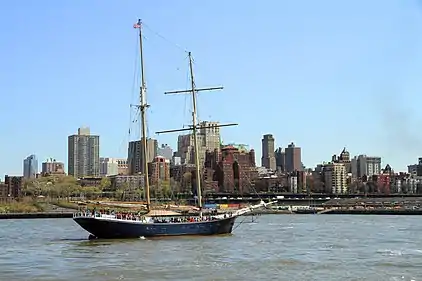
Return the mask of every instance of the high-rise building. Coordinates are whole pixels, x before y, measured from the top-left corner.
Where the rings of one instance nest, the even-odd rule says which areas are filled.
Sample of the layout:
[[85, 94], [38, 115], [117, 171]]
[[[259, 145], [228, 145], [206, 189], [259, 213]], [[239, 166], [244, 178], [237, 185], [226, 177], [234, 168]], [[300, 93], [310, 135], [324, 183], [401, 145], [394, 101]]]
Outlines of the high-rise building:
[[345, 146], [339, 156], [335, 155], [332, 156], [332, 162], [337, 163], [341, 163], [345, 164], [346, 169], [346, 173], [352, 173], [352, 169], [351, 165], [350, 153], [346, 150]]
[[46, 161], [42, 163], [42, 173], [43, 175], [50, 174], [55, 174], [57, 175], [62, 174], [62, 176], [65, 172], [64, 167], [64, 163], [56, 161], [56, 159], [51, 159], [51, 158]]
[[276, 170], [275, 147], [274, 149], [275, 140], [272, 134], [267, 134], [263, 136], [262, 141], [262, 151], [261, 166], [274, 171]]
[[[143, 163], [144, 159], [142, 145], [142, 139], [137, 141], [133, 141], [129, 142], [128, 155], [128, 165], [129, 175], [133, 175], [141, 173], [144, 174], [144, 167]], [[147, 138], [147, 154], [145, 159], [147, 163], [152, 162], [157, 155], [158, 147], [158, 143], [156, 139]]]
[[301, 149], [300, 147], [296, 147], [294, 143], [292, 142], [293, 143], [289, 144], [287, 148], [285, 148], [285, 172], [302, 171], [303, 167], [301, 159]]
[[38, 161], [35, 155], [31, 155], [24, 159], [23, 166], [23, 176], [28, 179], [31, 178], [36, 178], [36, 176], [38, 173]]
[[374, 175], [379, 175], [381, 172], [381, 157], [370, 157], [366, 155], [359, 155], [356, 160], [356, 168], [357, 176], [360, 178], [364, 176], [370, 177]]
[[118, 163], [117, 159], [113, 158], [109, 158], [101, 157], [100, 160], [100, 176], [103, 177], [107, 176], [118, 175]]
[[99, 139], [99, 135], [90, 135], [90, 128], [78, 128], [78, 135], [70, 135], [68, 138], [68, 174], [77, 178], [86, 177], [98, 177], [100, 174]]
[[[206, 151], [214, 151], [215, 149], [220, 150], [221, 143], [219, 122], [204, 121], [199, 123], [199, 129], [197, 132], [198, 152], [199, 158], [199, 163], [201, 167], [204, 165]], [[178, 138], [178, 154], [181, 158], [182, 164], [195, 164], [194, 153], [194, 141], [193, 134], [189, 134], [185, 135], [180, 135]]]
[[169, 160], [172, 159], [173, 155], [173, 151], [171, 147], [170, 146], [166, 144], [162, 144], [161, 147], [158, 148], [157, 155]]
[[277, 170], [281, 171], [279, 172], [284, 172], [285, 170], [285, 153], [281, 147], [279, 147], [275, 152], [276, 166]]
[[117, 158], [116, 160], [118, 164], [118, 175], [128, 175], [129, 171], [128, 170], [128, 162], [127, 158]]
[[151, 184], [155, 184], [160, 182], [158, 181], [169, 181], [170, 179], [170, 160], [165, 158], [161, 156], [158, 156], [153, 159], [153, 161], [148, 163], [150, 180]]
[[344, 163], [329, 163], [324, 166], [324, 179], [325, 184], [326, 192], [330, 192], [333, 194], [345, 194], [347, 191], [347, 178], [346, 167]]

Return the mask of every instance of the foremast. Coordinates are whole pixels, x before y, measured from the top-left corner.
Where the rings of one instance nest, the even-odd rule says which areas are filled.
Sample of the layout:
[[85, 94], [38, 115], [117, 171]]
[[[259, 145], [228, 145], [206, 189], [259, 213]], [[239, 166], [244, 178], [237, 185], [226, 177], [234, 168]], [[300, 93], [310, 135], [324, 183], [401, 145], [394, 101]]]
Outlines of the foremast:
[[193, 60], [191, 52], [188, 52], [191, 89], [186, 90], [182, 90], [172, 91], [165, 92], [165, 94], [191, 94], [192, 98], [192, 125], [188, 128], [169, 130], [156, 132], [157, 134], [187, 131], [192, 131], [194, 140], [194, 152], [195, 170], [196, 188], [198, 200], [198, 206], [202, 211], [202, 201], [201, 170], [199, 158], [198, 134], [198, 129], [205, 128], [219, 127], [234, 126], [238, 124], [225, 124], [209, 126], [203, 126], [199, 127], [197, 120], [197, 101], [196, 96], [197, 92], [204, 91], [222, 90], [224, 88], [221, 86], [217, 87], [201, 88], [196, 88], [194, 77], [193, 64]]
[[141, 81], [140, 90], [140, 104], [135, 106], [140, 109], [141, 115], [141, 132], [142, 136], [141, 138], [142, 152], [143, 156], [142, 159], [142, 163], [144, 174], [144, 180], [145, 192], [147, 209], [148, 213], [151, 209], [150, 193], [149, 178], [148, 169], [147, 138], [146, 125], [147, 127], [146, 116], [146, 112], [149, 106], [146, 101], [146, 81], [144, 73], [144, 68], [143, 45], [142, 26], [142, 22], [139, 18], [137, 22], [133, 27], [139, 30], [139, 36], [140, 58]]

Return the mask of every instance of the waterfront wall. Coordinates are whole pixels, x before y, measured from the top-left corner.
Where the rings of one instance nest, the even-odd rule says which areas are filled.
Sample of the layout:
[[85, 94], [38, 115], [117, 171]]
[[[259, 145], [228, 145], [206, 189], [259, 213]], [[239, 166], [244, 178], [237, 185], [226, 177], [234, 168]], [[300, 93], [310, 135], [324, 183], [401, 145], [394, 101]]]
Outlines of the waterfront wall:
[[338, 214], [357, 215], [422, 215], [422, 210], [402, 209], [333, 209], [324, 213], [325, 214], [335, 214], [340, 215]]
[[0, 219], [28, 219], [57, 218], [72, 218], [74, 213], [70, 212], [39, 212], [37, 213], [1, 213], [0, 215]]

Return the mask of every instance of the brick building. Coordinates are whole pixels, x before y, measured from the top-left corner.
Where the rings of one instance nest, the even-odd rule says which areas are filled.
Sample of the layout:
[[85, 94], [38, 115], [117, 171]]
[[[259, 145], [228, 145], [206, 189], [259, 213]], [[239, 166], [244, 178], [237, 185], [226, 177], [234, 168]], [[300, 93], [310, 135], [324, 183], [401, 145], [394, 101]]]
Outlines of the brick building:
[[0, 202], [5, 202], [9, 200], [10, 199], [8, 190], [8, 186], [5, 184], [1, 182], [0, 183]]
[[381, 174], [377, 176], [376, 175], [377, 183], [377, 189], [378, 193], [385, 194], [390, 194], [391, 188], [390, 189], [391, 176], [388, 174]]
[[181, 164], [183, 165], [178, 165], [170, 166], [170, 178], [177, 182], [181, 184], [176, 187], [176, 186], [173, 187], [175, 192], [189, 192], [193, 189], [192, 184], [192, 180], [193, 176], [195, 173], [195, 165], [191, 164]]
[[241, 193], [245, 192], [249, 192], [254, 183], [254, 180], [259, 176], [255, 164], [255, 153], [253, 149], [248, 152], [246, 151], [241, 151], [235, 147], [230, 145], [221, 149], [221, 154], [216, 150], [206, 153], [205, 164], [204, 162], [205, 168], [210, 168], [214, 170], [213, 181], [218, 182], [218, 192], [237, 192]]
[[156, 184], [160, 181], [169, 181], [170, 179], [170, 160], [165, 158], [166, 157], [158, 156], [154, 158], [152, 162], [148, 163], [149, 179], [151, 184]]
[[23, 181], [23, 177], [21, 176], [10, 176], [6, 175], [4, 185], [5, 185], [7, 189], [7, 193], [9, 197], [13, 198], [17, 198], [21, 196], [22, 186]]

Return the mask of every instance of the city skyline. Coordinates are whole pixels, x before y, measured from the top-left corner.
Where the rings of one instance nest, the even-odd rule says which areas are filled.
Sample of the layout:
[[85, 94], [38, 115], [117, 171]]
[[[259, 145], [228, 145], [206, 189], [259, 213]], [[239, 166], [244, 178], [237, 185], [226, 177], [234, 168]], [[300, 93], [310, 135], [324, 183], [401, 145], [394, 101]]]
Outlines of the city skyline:
[[[80, 167], [66, 167], [65, 163], [52, 158], [48, 158], [44, 161], [38, 164], [38, 159], [36, 154], [32, 154], [23, 160], [23, 168], [22, 173], [24, 178], [36, 177], [38, 173], [40, 165], [43, 166], [40, 173], [44, 173], [48, 164], [50, 164], [48, 170], [55, 170], [66, 171], [87, 170], [86, 166], [91, 166], [91, 172], [79, 172], [79, 174], [66, 173], [76, 177], [93, 176], [98, 177], [121, 174], [119, 171], [125, 167], [127, 168], [123, 174], [136, 174], [141, 172], [142, 155], [140, 155], [140, 141], [131, 141], [128, 145], [128, 152], [126, 157], [116, 157], [104, 156], [100, 154], [99, 136], [91, 134], [90, 127], [79, 127], [76, 134], [68, 136], [68, 142], [72, 147], [68, 146], [68, 159], [76, 157], [82, 157], [80, 160], [76, 159], [75, 163], [82, 163]], [[261, 158], [261, 163], [255, 161], [256, 167], [264, 167], [273, 171], [280, 170], [289, 173], [305, 169], [317, 170], [319, 166], [334, 163], [346, 163], [346, 173], [351, 173], [359, 175], [359, 176], [377, 174], [381, 172], [386, 165], [391, 166], [386, 160], [379, 156], [363, 154], [363, 153], [352, 154], [344, 147], [340, 154], [334, 153], [329, 160], [321, 160], [314, 166], [303, 166], [301, 148], [292, 142], [284, 146], [275, 146], [276, 138], [271, 134], [264, 134], [261, 139], [262, 145], [262, 155], [268, 155]], [[154, 162], [156, 157], [162, 157], [170, 161], [176, 156], [185, 164], [193, 164], [192, 159], [187, 159], [183, 160], [178, 150], [174, 150], [167, 144], [159, 144], [156, 139], [148, 139], [149, 163]], [[231, 147], [234, 146], [246, 151], [255, 150], [244, 144], [228, 143], [224, 143], [220, 142], [219, 148]], [[179, 149], [186, 150], [185, 138], [179, 136], [192, 136], [188, 134], [178, 136], [178, 145]], [[408, 164], [404, 171], [395, 169], [396, 172], [408, 172], [412, 169], [411, 166], [416, 166], [422, 158], [418, 158], [418, 162], [415, 161]], [[208, 129], [203, 131], [204, 133], [208, 131], [212, 133], [210, 136], [204, 135], [204, 139], [215, 137], [220, 140], [220, 135], [213, 135], [213, 129]], [[204, 153], [204, 161], [206, 157], [205, 149], [212, 152], [215, 145], [211, 142], [211, 148], [204, 148], [200, 151]], [[364, 172], [360, 171], [367, 166], [366, 162], [371, 163], [375, 161], [377, 165], [370, 164], [368, 171]], [[218, 122], [212, 121], [206, 121], [202, 124], [218, 124]], [[364, 166], [353, 164], [353, 163], [364, 161]], [[357, 170], [352, 171], [349, 164], [355, 165]], [[7, 175], [19, 176], [20, 174], [14, 174], [8, 173]], [[266, 161], [271, 157], [274, 161]], [[77, 142], [79, 147], [74, 147]]]
[[[215, 4], [168, 3], [165, 7], [157, 3], [141, 4], [135, 1], [116, 3], [73, 2], [66, 5], [60, 2], [42, 3], [34, 6], [8, 2], [0, 13], [0, 29], [3, 35], [0, 50], [3, 55], [0, 70], [4, 107], [0, 113], [0, 124], [3, 131], [0, 149], [0, 176], [22, 173], [22, 159], [34, 153], [40, 159], [51, 157], [67, 162], [65, 139], [79, 126], [87, 123], [96, 134], [101, 136], [101, 156], [121, 158], [127, 155], [127, 143], [137, 135], [128, 135], [129, 104], [138, 100], [139, 78], [133, 82], [137, 37], [132, 28], [134, 18], [141, 17], [148, 26], [145, 31], [145, 54], [148, 92], [147, 98], [151, 108], [148, 114], [149, 136], [176, 149], [177, 137], [172, 135], [155, 136], [153, 132], [161, 129], [176, 128], [189, 123], [189, 101], [181, 97], [164, 97], [163, 91], [185, 87], [187, 68], [182, 48], [191, 50], [195, 58], [195, 71], [198, 85], [224, 85], [225, 91], [199, 95], [199, 119], [239, 123], [238, 127], [221, 129], [224, 143], [248, 143], [256, 152], [257, 165], [261, 157], [261, 136], [269, 132], [276, 137], [275, 147], [293, 142], [303, 148], [302, 158], [305, 166], [312, 167], [322, 161], [327, 161], [345, 145], [353, 155], [363, 154], [380, 156], [396, 170], [403, 171], [421, 155], [422, 132], [413, 129], [422, 117], [416, 106], [421, 98], [418, 92], [422, 84], [417, 75], [422, 67], [422, 56], [417, 52], [421, 46], [422, 20], [419, 3], [376, 0], [364, 3], [322, 1], [304, 6], [297, 3], [271, 3], [272, 7], [250, 3], [224, 2], [224, 9]], [[27, 21], [33, 22], [35, 31], [27, 35]], [[97, 24], [107, 18], [106, 27], [100, 31]], [[155, 35], [155, 31], [164, 36], [167, 41]], [[245, 25], [252, 17], [255, 23]], [[79, 24], [72, 24], [77, 16]]]

